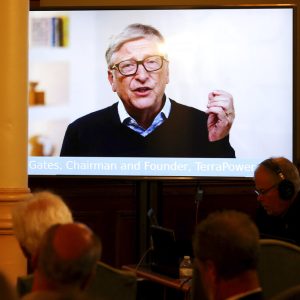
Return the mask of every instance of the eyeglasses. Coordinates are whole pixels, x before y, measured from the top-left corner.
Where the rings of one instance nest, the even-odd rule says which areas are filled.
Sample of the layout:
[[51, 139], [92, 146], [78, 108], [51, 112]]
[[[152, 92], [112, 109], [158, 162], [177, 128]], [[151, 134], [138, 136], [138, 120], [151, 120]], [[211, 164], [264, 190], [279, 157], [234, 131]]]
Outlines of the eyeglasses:
[[266, 189], [256, 189], [254, 190], [255, 192], [258, 196], [263, 195], [265, 195], [279, 185], [278, 184], [277, 182], [276, 184], [275, 184], [270, 187]]
[[155, 55], [154, 56], [150, 56], [146, 58], [143, 60], [138, 61], [133, 59], [129, 60], [122, 61], [112, 66], [111, 69], [116, 69], [124, 76], [131, 76], [136, 74], [138, 69], [138, 65], [143, 65], [144, 69], [148, 72], [151, 72], [156, 71], [162, 68], [164, 59], [166, 61], [167, 61], [163, 56]]

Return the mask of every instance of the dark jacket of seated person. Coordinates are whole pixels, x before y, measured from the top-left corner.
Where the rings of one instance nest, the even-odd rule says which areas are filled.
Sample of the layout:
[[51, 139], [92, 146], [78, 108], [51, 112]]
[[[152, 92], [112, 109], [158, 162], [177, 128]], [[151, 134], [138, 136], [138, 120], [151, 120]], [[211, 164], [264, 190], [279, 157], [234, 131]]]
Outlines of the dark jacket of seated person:
[[[96, 267], [95, 273], [86, 289], [86, 295], [91, 299], [120, 300], [118, 299], [127, 300], [136, 300], [137, 285], [136, 276], [129, 271], [120, 270], [112, 267], [102, 262], [98, 261]], [[22, 297], [31, 292], [33, 284], [34, 275], [30, 273], [30, 275], [19, 277], [17, 281], [17, 291], [20, 297]]]
[[268, 214], [263, 207], [259, 207], [256, 216], [256, 221], [259, 228], [261, 234], [261, 238], [272, 238], [279, 239], [299, 245], [300, 245], [300, 194], [298, 193], [296, 197], [286, 213], [281, 216], [273, 216]]

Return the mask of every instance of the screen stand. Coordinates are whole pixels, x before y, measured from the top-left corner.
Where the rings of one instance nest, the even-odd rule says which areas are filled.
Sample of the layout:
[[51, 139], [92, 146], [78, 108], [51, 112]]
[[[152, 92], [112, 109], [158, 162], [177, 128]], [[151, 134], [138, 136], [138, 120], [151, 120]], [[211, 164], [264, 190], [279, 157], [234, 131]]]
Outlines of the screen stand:
[[156, 181], [152, 181], [142, 180], [137, 183], [138, 202], [137, 205], [137, 236], [138, 254], [137, 252], [138, 258], [142, 257], [145, 252], [149, 250], [150, 246], [150, 230], [148, 214], [147, 214], [150, 208], [153, 208], [155, 212], [158, 212], [159, 186], [158, 188], [159, 183]]

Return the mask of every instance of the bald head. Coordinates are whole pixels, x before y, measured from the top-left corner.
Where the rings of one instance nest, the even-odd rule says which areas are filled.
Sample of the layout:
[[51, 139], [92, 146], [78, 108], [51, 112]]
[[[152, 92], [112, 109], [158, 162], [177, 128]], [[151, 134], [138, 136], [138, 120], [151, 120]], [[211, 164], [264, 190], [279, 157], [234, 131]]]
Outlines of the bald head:
[[99, 240], [96, 236], [86, 225], [79, 223], [71, 223], [67, 224], [58, 224], [51, 227], [45, 234], [41, 242], [38, 263], [38, 271], [42, 273], [47, 280], [59, 287], [63, 287], [73, 285], [80, 287], [90, 276], [93, 272], [97, 262], [101, 254], [101, 245]]
[[291, 161], [284, 157], [271, 157], [267, 159], [266, 159], [259, 164], [256, 169], [254, 175], [255, 179], [259, 176], [262, 169], [266, 171], [264, 175], [265, 178], [267, 174], [270, 179], [271, 179], [275, 182], [281, 181], [282, 179], [279, 173], [283, 174], [285, 179], [291, 181], [294, 186], [295, 192], [296, 193], [300, 191], [300, 180], [299, 171], [296, 165]]
[[89, 247], [90, 247], [93, 240], [93, 232], [86, 226], [82, 224], [78, 223], [70, 223], [63, 226], [57, 226], [54, 233], [53, 240], [53, 247], [58, 256], [62, 259], [67, 260], [72, 260], [78, 259], [82, 254], [83, 256], [84, 251], [88, 251]]

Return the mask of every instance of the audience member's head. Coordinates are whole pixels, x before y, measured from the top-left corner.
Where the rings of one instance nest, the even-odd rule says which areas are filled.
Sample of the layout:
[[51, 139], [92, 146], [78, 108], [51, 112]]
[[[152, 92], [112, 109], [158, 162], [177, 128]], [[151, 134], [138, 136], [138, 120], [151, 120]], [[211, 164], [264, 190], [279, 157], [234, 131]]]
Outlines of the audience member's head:
[[202, 280], [208, 299], [212, 299], [221, 300], [241, 294], [256, 292], [260, 292], [260, 287], [257, 272], [257, 268], [259, 252], [259, 233], [257, 227], [246, 214], [235, 211], [214, 212], [197, 225], [193, 243], [196, 265], [200, 272]]
[[26, 257], [30, 259], [33, 259], [37, 252], [41, 240], [46, 230], [51, 226], [59, 223], [61, 224], [73, 222], [73, 220], [71, 212], [60, 196], [47, 191], [40, 192], [34, 193], [30, 199], [16, 205], [16, 206], [12, 212], [12, 218], [15, 235]]
[[58, 224], [54, 225], [47, 230], [41, 242], [38, 255], [38, 260], [34, 278], [33, 291], [38, 291], [45, 290], [58, 291], [64, 293], [75, 293], [85, 289], [96, 268], [96, 264], [101, 254], [101, 244], [98, 238], [86, 225], [79, 223], [71, 223], [67, 224]]
[[278, 216], [283, 215], [288, 209], [293, 202], [300, 190], [300, 179], [297, 167], [289, 160], [283, 157], [275, 157], [264, 160], [260, 163], [256, 169], [254, 174], [255, 186], [258, 200], [265, 210], [269, 215]]

